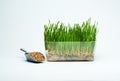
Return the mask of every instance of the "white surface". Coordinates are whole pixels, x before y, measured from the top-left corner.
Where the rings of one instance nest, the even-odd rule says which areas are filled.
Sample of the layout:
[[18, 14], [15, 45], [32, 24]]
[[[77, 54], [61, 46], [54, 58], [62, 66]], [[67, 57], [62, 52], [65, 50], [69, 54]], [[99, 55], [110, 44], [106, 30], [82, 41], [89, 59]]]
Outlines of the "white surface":
[[[18, 0], [20, 1], [14, 0], [0, 0], [0, 81], [27, 81], [54, 80], [117, 80], [115, 81], [120, 80], [120, 53], [119, 49], [120, 43], [120, 26], [119, 22], [120, 16], [120, 1], [118, 0]], [[67, 23], [73, 23], [80, 22], [85, 20], [90, 17], [91, 17], [93, 22], [95, 19], [99, 24], [98, 23], [99, 31], [97, 36], [97, 40], [95, 56], [95, 61], [93, 62], [46, 62], [41, 64], [37, 64], [29, 63], [25, 61], [24, 54], [18, 49], [23, 48], [24, 48], [29, 51], [40, 51], [45, 54], [44, 48], [43, 25], [47, 23], [49, 18], [52, 22], [55, 22], [59, 20], [64, 22]]]
[[17, 81], [15, 80], [22, 81], [44, 81], [48, 80], [52, 81], [61, 80], [94, 80], [96, 81], [101, 80], [111, 80], [115, 81], [120, 80], [119, 76], [120, 74], [120, 69], [119, 71], [120, 65], [119, 60], [112, 59], [107, 61], [102, 59], [102, 61], [98, 60], [96, 60], [93, 62], [46, 62], [39, 64], [30, 63], [26, 61], [25, 60], [21, 54], [21, 57], [11, 58], [5, 58], [0, 60], [1, 67], [0, 68], [1, 69], [0, 72], [1, 75], [0, 76], [1, 77], [0, 80], [3, 81]]

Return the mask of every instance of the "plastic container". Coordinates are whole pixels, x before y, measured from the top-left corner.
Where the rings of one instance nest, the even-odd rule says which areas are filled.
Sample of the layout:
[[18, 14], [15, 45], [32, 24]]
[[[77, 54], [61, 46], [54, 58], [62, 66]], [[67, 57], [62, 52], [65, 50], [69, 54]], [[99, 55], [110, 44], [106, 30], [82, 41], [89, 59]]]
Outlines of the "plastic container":
[[95, 41], [92, 41], [88, 42], [45, 42], [45, 48], [47, 51], [47, 60], [50, 61], [93, 61], [94, 59], [94, 55]]

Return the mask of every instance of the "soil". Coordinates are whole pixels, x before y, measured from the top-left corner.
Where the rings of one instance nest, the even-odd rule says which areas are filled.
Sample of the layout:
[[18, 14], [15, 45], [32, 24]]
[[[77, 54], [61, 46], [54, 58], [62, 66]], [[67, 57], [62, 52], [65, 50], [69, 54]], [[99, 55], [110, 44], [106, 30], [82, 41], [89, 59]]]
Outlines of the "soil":
[[49, 54], [47, 56], [48, 61], [93, 61], [94, 60], [94, 56], [91, 54], [87, 55], [83, 54], [77, 55], [61, 55], [51, 54], [53, 55]]

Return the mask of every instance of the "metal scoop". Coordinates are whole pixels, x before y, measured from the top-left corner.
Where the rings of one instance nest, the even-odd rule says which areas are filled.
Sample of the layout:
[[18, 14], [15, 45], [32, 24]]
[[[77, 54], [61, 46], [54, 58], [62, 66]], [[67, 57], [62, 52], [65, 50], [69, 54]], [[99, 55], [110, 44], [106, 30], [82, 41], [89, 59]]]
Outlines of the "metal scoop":
[[[29, 55], [33, 53], [34, 52], [27, 52], [27, 51], [23, 49], [19, 49], [24, 52], [25, 52], [25, 54], [27, 61], [28, 61], [32, 62], [37, 63], [41, 62], [45, 60], [45, 58], [40, 52], [36, 52], [36, 55], [40, 54], [42, 57], [38, 57], [38, 59], [34, 58], [36, 57], [34, 56]], [[42, 60], [37, 60], [41, 58], [42, 58]]]

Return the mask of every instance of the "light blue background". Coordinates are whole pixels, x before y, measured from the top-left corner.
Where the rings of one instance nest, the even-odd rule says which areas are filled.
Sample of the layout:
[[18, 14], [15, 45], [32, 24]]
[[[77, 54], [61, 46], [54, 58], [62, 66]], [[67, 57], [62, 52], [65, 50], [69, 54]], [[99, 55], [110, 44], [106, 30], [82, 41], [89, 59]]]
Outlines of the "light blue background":
[[[119, 76], [120, 74], [120, 69], [119, 71], [120, 65], [120, 50], [119, 52], [120, 40], [120, 0], [0, 0], [0, 63], [1, 67], [0, 72], [0, 80], [3, 81], [30, 80], [28, 81], [37, 80], [90, 80], [120, 80]], [[72, 23], [70, 24], [81, 22], [86, 20], [90, 17], [91, 17], [93, 22], [98, 20], [98, 28], [99, 30], [97, 36], [96, 50], [95, 57], [95, 61], [91, 63], [86, 63], [82, 62], [78, 63], [77, 62], [73, 63], [49, 63], [47, 62], [43, 64], [38, 64], [36, 65], [29, 63], [23, 61], [24, 54], [20, 51], [19, 50], [20, 48], [24, 48], [29, 51], [40, 51], [44, 54], [45, 54], [44, 43], [44, 38], [43, 34], [44, 28], [44, 24], [47, 24], [49, 18], [52, 22], [56, 22], [59, 20], [65, 23]]]

